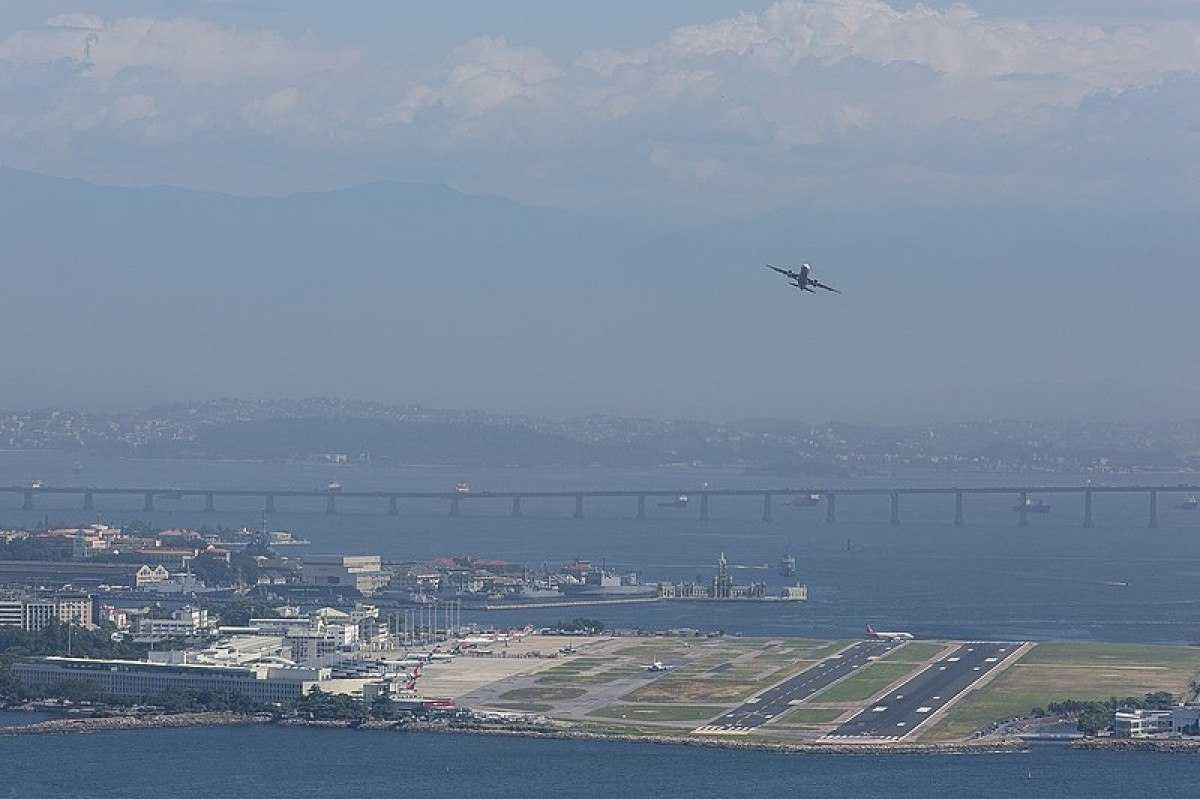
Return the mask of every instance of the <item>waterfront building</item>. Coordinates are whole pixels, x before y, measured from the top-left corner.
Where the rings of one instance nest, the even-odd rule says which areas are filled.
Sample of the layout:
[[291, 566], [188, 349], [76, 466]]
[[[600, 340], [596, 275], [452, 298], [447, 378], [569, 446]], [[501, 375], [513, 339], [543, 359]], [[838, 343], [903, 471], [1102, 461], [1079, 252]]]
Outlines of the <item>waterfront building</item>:
[[783, 588], [780, 595], [782, 599], [793, 601], [807, 601], [808, 597], [808, 587], [804, 584], [798, 584]]
[[12, 671], [27, 689], [36, 694], [51, 694], [66, 684], [88, 684], [100, 694], [118, 698], [147, 698], [173, 691], [207, 691], [240, 696], [260, 703], [281, 703], [299, 698], [329, 676], [329, 670], [273, 666], [242, 667], [160, 663], [126, 660], [108, 660], [62, 657], [29, 658], [13, 665]]
[[1169, 710], [1156, 710], [1139, 709], [1135, 710], [1119, 710], [1114, 713], [1113, 729], [1115, 737], [1126, 738], [1141, 738], [1156, 734], [1171, 732], [1173, 712]]
[[728, 563], [723, 551], [718, 559], [718, 570], [713, 579], [713, 584], [711, 596], [716, 599], [725, 599], [732, 598], [733, 594], [734, 584], [732, 576], [729, 574]]
[[1173, 734], [1182, 735], [1200, 735], [1200, 703], [1190, 703], [1177, 706], [1171, 709], [1171, 730]]
[[377, 555], [360, 555], [356, 556], [336, 555], [313, 555], [304, 557], [301, 567], [301, 582], [306, 585], [343, 587], [357, 590], [364, 594], [371, 594], [387, 586], [391, 575], [383, 571], [381, 558]]

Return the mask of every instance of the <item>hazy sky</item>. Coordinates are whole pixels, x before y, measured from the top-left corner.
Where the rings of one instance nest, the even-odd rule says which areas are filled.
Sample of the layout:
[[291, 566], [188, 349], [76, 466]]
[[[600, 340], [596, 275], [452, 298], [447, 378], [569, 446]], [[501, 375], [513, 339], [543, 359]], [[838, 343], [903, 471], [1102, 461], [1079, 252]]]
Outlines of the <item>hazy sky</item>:
[[[981, 0], [969, 4], [867, 0], [677, 0], [564, 3], [558, 0], [437, 3], [295, 0], [30, 0], [0, 6], [0, 159], [6, 167], [123, 186], [169, 185], [255, 196], [330, 189], [381, 180], [419, 181], [566, 211], [617, 226], [664, 258], [663, 240], [687, 242], [698, 267], [669, 272], [687, 283], [653, 310], [677, 353], [617, 339], [624, 355], [601, 357], [605, 340], [589, 340], [587, 351], [606, 365], [602, 376], [569, 362], [517, 365], [476, 385], [458, 374], [441, 391], [367, 382], [356, 391], [399, 399], [565, 413], [606, 409], [662, 415], [868, 417], [895, 411], [877, 392], [896, 391], [905, 416], [1070, 415], [1100, 393], [1093, 415], [1187, 414], [1200, 389], [1194, 305], [1177, 292], [1197, 287], [1191, 237], [1200, 185], [1200, 3], [1182, 0]], [[820, 255], [828, 281], [837, 283], [839, 261], [858, 298], [788, 297], [796, 314], [825, 303], [811, 322], [763, 330], [757, 306], [729, 307], [723, 320], [689, 318], [687, 309], [711, 311], [703, 288], [737, 285], [711, 253], [750, 264]], [[1028, 250], [983, 255], [973, 267], [956, 260], [973, 251], [962, 224], [940, 224], [966, 212], [993, 223], [992, 244], [1021, 241]], [[686, 352], [688, 324], [726, 358], [755, 345], [777, 348], [790, 356], [718, 366]], [[584, 277], [567, 298], [525, 293], [515, 317], [557, 300], [580, 325], [597, 324], [577, 297], [592, 290]], [[7, 363], [23, 401], [54, 402], [63, 383], [40, 383], [28, 360]], [[214, 394], [256, 393], [216, 360], [194, 371]], [[259, 369], [258, 392], [326, 392], [356, 383], [276, 379]], [[587, 387], [604, 377], [606, 386], [638, 385], [637, 392], [590, 392], [547, 402], [544, 387], [556, 379]], [[112, 401], [198, 390], [166, 372]], [[861, 237], [849, 222], [829, 241], [803, 216], [861, 214]], [[891, 305], [862, 298], [878, 275], [908, 316], [881, 321]], [[876, 233], [882, 220], [901, 217], [911, 224], [886, 236], [916, 244], [898, 253]], [[489, 337], [504, 320], [489, 319], [476, 330], [467, 319], [454, 340]], [[426, 379], [441, 349], [432, 335], [421, 344], [432, 360], [405, 366]], [[1075, 221], [1031, 235], [1027, 222], [1058, 213]], [[789, 235], [789, 218], [812, 236], [802, 242]], [[434, 296], [428, 306], [452, 314], [453, 302]], [[888, 257], [917, 273], [898, 280]], [[356, 298], [334, 291], [326, 299], [351, 307]], [[288, 310], [267, 300], [260, 319]], [[646, 263], [649, 284], [671, 283]], [[1021, 344], [1016, 353], [997, 344], [1007, 336]], [[882, 343], [886, 360], [863, 362]], [[632, 327], [645, 342], [654, 325]], [[1073, 330], [1088, 333], [1069, 348]]]

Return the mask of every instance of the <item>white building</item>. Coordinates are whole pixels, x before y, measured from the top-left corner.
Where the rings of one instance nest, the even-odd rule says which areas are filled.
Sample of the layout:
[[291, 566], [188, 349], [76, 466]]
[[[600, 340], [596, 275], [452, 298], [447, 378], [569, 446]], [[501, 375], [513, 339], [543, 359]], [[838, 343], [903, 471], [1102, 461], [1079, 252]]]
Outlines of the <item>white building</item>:
[[1119, 710], [1114, 713], [1113, 729], [1115, 737], [1126, 738], [1141, 738], [1156, 734], [1171, 733], [1173, 712], [1169, 710], [1153, 710], [1140, 709], [1136, 710]]
[[27, 631], [39, 631], [55, 622], [90, 629], [94, 628], [94, 598], [86, 595], [67, 595], [44, 597], [33, 597], [18, 593], [0, 597], [0, 626], [18, 627]]
[[269, 666], [237, 667], [188, 664], [170, 664], [123, 660], [96, 660], [83, 658], [48, 657], [31, 659], [14, 664], [12, 671], [28, 689], [36, 693], [48, 693], [67, 683], [88, 683], [102, 694], [117, 697], [153, 697], [170, 691], [203, 690], [241, 696], [260, 703], [279, 703], [298, 698], [329, 677], [329, 670]]
[[143, 617], [138, 620], [137, 635], [142, 636], [169, 637], [190, 636], [198, 634], [206, 630], [209, 626], [208, 610], [202, 608], [184, 607], [172, 612], [169, 618], [157, 618]]

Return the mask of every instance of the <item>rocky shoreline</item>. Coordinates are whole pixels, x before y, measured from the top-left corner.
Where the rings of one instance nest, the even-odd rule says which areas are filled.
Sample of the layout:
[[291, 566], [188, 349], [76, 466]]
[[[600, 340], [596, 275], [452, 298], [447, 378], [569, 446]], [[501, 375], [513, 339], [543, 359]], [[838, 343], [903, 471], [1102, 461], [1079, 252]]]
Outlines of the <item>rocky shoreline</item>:
[[1200, 753], [1200, 739], [1192, 738], [1181, 738], [1159, 739], [1147, 738], [1137, 739], [1105, 737], [1107, 738], [1088, 738], [1077, 740], [1070, 745], [1072, 749], [1087, 750], [1134, 751], [1151, 751], [1169, 753]]
[[226, 726], [239, 726], [270, 723], [270, 717], [221, 712], [206, 713], [156, 714], [147, 715], [98, 717], [77, 717], [48, 720], [29, 724], [0, 727], [0, 736], [82, 733], [123, 730]]
[[321, 729], [426, 732], [443, 734], [492, 735], [546, 739], [606, 742], [616, 741], [647, 744], [696, 746], [708, 748], [767, 751], [783, 753], [836, 754], [955, 754], [1009, 752], [1026, 748], [1020, 741], [948, 744], [909, 744], [783, 743], [734, 739], [706, 738], [657, 734], [649, 735], [595, 732], [548, 725], [526, 725], [502, 726], [437, 722], [420, 722], [325, 720], [288, 719], [276, 720], [264, 715], [246, 715], [221, 712], [55, 719], [23, 725], [0, 727], [0, 736], [63, 734], [147, 729], [263, 725]]

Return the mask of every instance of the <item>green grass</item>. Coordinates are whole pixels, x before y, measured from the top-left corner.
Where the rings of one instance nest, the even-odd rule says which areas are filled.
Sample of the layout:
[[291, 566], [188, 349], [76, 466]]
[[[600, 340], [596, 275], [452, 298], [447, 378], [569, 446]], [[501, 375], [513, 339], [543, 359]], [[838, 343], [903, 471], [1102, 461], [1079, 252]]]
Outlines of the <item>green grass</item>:
[[532, 701], [557, 701], [574, 699], [586, 694], [586, 690], [567, 686], [551, 686], [549, 687], [537, 687], [521, 688], [508, 691], [498, 697], [503, 700], [515, 702]]
[[885, 661], [911, 663], [923, 663], [929, 660], [942, 651], [946, 649], [947, 645], [942, 643], [918, 641], [919, 642], [908, 642], [903, 646], [888, 653], [879, 659]]
[[1185, 699], [1189, 682], [1200, 670], [1200, 648], [1126, 644], [1084, 643], [1047, 643], [1038, 645], [986, 685], [966, 696], [921, 737], [925, 740], [956, 740], [964, 738], [995, 721], [1028, 714], [1034, 707], [1045, 707], [1052, 702], [1068, 699], [1106, 699], [1110, 697], [1140, 696], [1153, 691], [1166, 691]]
[[798, 726], [802, 727], [826, 724], [831, 722], [845, 713], [846, 709], [834, 708], [817, 708], [795, 707], [770, 723], [774, 726], [781, 726], [785, 727]]
[[558, 684], [575, 685], [600, 685], [617, 679], [622, 675], [612, 675], [604, 673], [594, 674], [554, 674], [544, 673], [535, 681], [539, 684], [548, 685]]
[[1156, 666], [1185, 667], [1200, 671], [1200, 647], [1083, 642], [1048, 642], [1039, 644], [1020, 661], [1024, 664], [1047, 664], [1089, 666], [1097, 666], [1106, 664], [1127, 665], [1144, 664]]
[[589, 712], [588, 716], [636, 721], [671, 722], [679, 721], [694, 722], [702, 721], [720, 716], [726, 709], [718, 706], [690, 705], [609, 705]]
[[850, 676], [815, 695], [816, 702], [858, 702], [865, 701], [889, 685], [914, 671], [915, 667], [911, 664], [888, 662], [879, 660], [862, 667]]

